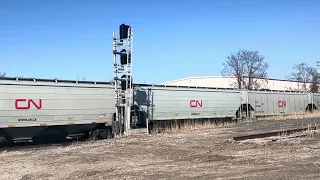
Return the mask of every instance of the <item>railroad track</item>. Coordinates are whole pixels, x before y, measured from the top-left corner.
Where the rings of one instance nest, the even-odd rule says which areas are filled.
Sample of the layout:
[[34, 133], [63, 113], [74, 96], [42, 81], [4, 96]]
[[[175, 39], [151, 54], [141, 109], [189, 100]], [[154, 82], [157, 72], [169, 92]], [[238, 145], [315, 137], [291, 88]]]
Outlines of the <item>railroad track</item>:
[[[62, 147], [71, 145], [74, 142], [78, 140], [63, 140], [65, 141], [55, 142], [34, 143], [18, 143], [8, 144], [0, 146], [0, 152], [7, 151], [27, 150], [34, 149], [39, 149], [55, 147]], [[237, 136], [233, 137], [233, 140], [237, 141], [241, 141], [250, 139], [263, 138], [275, 136], [285, 136], [296, 133], [311, 130], [316, 130], [320, 129], [320, 126], [313, 126], [309, 127], [299, 128], [285, 130], [275, 131], [263, 133], [259, 133], [248, 135], [241, 136]], [[85, 140], [79, 140], [78, 141], [82, 142]]]
[[308, 127], [292, 129], [277, 131], [262, 133], [253, 134], [249, 135], [239, 136], [233, 137], [233, 140], [237, 141], [241, 141], [250, 139], [263, 138], [275, 136], [285, 136], [296, 133], [311, 130], [315, 130], [320, 129], [320, 127], [318, 126], [311, 126], [313, 127]]

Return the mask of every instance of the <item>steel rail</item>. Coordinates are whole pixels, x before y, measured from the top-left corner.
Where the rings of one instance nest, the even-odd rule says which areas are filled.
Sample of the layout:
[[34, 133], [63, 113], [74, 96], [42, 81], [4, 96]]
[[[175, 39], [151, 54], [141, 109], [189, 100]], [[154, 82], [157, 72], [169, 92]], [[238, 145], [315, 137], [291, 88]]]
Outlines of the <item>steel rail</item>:
[[292, 129], [277, 131], [262, 133], [253, 134], [249, 135], [239, 136], [233, 137], [233, 140], [238, 141], [240, 141], [250, 139], [263, 138], [275, 136], [280, 136], [287, 135], [295, 133], [300, 132], [311, 130], [315, 130], [320, 129], [320, 127], [318, 126], [311, 126], [313, 127], [308, 127], [302, 128]]

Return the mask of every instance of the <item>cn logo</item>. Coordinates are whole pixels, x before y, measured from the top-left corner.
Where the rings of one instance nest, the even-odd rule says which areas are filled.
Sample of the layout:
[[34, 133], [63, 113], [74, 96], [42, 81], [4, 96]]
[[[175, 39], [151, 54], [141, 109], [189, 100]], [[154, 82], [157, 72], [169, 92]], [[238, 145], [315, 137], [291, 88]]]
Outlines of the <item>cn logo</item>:
[[35, 107], [37, 109], [41, 109], [42, 107], [42, 101], [41, 99], [37, 100], [39, 101], [37, 102], [32, 99], [16, 99], [15, 102], [15, 108], [18, 110], [27, 110], [31, 108], [31, 106]]
[[286, 101], [278, 101], [278, 107], [286, 107]]
[[198, 107], [202, 107], [203, 103], [202, 104], [202, 100], [190, 100], [190, 107], [194, 108]]

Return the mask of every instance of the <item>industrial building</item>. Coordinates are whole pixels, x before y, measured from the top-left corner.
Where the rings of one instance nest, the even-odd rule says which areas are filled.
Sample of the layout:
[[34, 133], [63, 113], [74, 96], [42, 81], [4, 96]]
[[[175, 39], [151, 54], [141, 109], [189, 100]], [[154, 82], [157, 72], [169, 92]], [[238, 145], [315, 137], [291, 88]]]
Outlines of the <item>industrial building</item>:
[[[186, 86], [208, 87], [225, 88], [237, 88], [237, 83], [236, 85], [237, 80], [236, 77], [232, 77], [212, 76], [207, 76], [203, 77], [190, 77], [162, 83], [162, 85]], [[278, 79], [264, 78], [266, 79], [260, 78], [256, 78], [256, 79], [259, 83], [260, 87], [254, 89], [278, 90], [293, 91], [302, 91], [305, 89], [309, 90], [310, 88], [310, 83], [306, 83], [295, 81], [284, 80]]]

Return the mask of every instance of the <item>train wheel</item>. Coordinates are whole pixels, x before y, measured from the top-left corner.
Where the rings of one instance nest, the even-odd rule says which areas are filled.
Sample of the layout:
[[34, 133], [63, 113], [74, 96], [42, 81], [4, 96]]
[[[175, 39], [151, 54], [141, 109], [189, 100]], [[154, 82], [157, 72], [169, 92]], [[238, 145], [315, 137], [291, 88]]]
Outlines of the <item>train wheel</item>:
[[0, 143], [2, 143], [6, 141], [8, 139], [4, 138], [6, 137], [0, 136]]
[[100, 137], [100, 133], [98, 129], [95, 130], [91, 131], [90, 130], [89, 136], [90, 140], [94, 140], [93, 141], [100, 139], [99, 135]]
[[104, 139], [108, 139], [113, 137], [112, 131], [109, 129], [97, 129], [90, 131], [89, 136], [90, 140], [97, 140]]
[[115, 138], [114, 137], [114, 133], [113, 135], [112, 130], [107, 130], [107, 139]]

